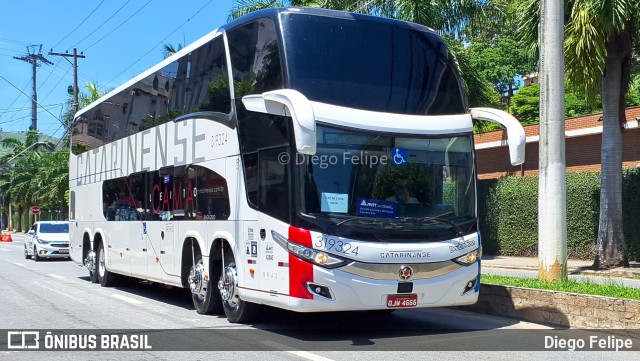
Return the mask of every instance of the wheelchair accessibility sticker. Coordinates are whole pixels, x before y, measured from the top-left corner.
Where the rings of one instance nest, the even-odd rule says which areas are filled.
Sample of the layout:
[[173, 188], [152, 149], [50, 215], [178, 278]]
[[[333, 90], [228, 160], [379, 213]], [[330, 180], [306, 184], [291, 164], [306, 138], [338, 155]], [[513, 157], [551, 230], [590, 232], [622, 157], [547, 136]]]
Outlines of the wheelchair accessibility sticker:
[[394, 148], [396, 147], [392, 148], [392, 156], [391, 154], [392, 161], [394, 165], [407, 165], [408, 161], [408, 153], [407, 149], [399, 148]]

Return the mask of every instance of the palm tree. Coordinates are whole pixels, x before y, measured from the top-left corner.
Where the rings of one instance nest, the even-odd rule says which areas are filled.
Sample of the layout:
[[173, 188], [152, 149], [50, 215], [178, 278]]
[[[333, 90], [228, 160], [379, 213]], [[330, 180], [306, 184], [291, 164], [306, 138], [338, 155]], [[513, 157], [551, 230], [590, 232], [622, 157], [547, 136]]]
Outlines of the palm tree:
[[[565, 0], [565, 52], [567, 75], [572, 83], [584, 89], [588, 99], [592, 102], [600, 95], [603, 107], [603, 126], [601, 156], [601, 183], [599, 227], [595, 253], [594, 267], [604, 269], [622, 265], [628, 266], [623, 230], [622, 211], [622, 131], [625, 121], [625, 96], [629, 88], [631, 61], [633, 46], [640, 46], [640, 3], [636, 0]], [[527, 0], [521, 12], [524, 15], [521, 28], [523, 40], [530, 45], [532, 54], [537, 53], [539, 13], [539, 0]]]
[[463, 42], [475, 34], [486, 30], [489, 24], [495, 24], [502, 23], [504, 19], [504, 7], [510, 0], [467, 0], [463, 1], [449, 0], [424, 0], [406, 1], [374, 0], [370, 1], [356, 0], [288, 0], [277, 1], [273, 0], [236, 0], [232, 10], [229, 15], [228, 20], [234, 19], [254, 11], [267, 8], [288, 7], [318, 7], [386, 17], [417, 23], [430, 27], [443, 36], [458, 64], [466, 91], [469, 96], [469, 106], [495, 105], [497, 98], [491, 85], [471, 63], [468, 52], [464, 51]]
[[177, 47], [175, 47], [171, 44], [163, 44], [163, 51], [164, 57], [165, 59], [171, 56], [179, 51], [183, 48], [182, 44], [179, 43]]

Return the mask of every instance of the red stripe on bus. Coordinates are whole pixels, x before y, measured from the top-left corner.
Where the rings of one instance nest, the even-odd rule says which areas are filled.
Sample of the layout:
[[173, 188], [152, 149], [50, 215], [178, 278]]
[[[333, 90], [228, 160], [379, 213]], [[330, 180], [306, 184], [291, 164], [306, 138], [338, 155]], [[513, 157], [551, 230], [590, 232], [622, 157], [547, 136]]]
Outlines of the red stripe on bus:
[[[311, 263], [302, 260], [292, 254], [289, 254], [289, 293], [291, 297], [306, 299], [313, 299], [312, 294], [308, 291], [306, 286], [307, 282], [313, 282], [313, 267]], [[289, 227], [289, 241], [311, 248], [312, 246], [310, 231], [293, 227]]]

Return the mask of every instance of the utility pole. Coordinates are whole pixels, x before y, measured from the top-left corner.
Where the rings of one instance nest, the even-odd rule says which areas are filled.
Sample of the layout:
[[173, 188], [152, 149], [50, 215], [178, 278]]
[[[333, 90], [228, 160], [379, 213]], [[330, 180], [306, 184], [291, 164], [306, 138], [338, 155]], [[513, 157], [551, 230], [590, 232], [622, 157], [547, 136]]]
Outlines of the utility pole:
[[[36, 80], [37, 68], [41, 63], [52, 65], [52, 63], [42, 56], [41, 52], [42, 44], [39, 45], [33, 45], [27, 46], [28, 54], [21, 57], [14, 57], [14, 59], [21, 60], [32, 64], [32, 79], [33, 83], [32, 106], [32, 123], [29, 130], [37, 131], [37, 84]], [[36, 48], [38, 49], [36, 55]]]
[[539, 278], [548, 281], [567, 280], [566, 189], [565, 131], [564, 76], [564, 2], [555, 0], [540, 0], [540, 132], [539, 169], [540, 167], [538, 204], [539, 228], [538, 234], [539, 240], [538, 248], [539, 258]]
[[74, 115], [78, 112], [79, 108], [79, 102], [78, 95], [79, 97], [78, 78], [78, 58], [86, 58], [81, 51], [80, 55], [79, 55], [76, 48], [73, 49], [73, 54], [69, 54], [68, 52], [64, 53], [54, 53], [52, 48], [48, 55], [61, 56], [65, 58], [65, 59], [69, 57], [73, 57], [74, 78], [73, 93], [73, 97]]

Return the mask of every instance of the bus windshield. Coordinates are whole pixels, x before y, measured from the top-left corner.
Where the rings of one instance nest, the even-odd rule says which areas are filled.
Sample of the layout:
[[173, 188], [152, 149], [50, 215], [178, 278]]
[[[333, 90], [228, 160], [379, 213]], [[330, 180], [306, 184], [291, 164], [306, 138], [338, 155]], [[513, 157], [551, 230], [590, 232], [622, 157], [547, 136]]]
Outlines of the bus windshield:
[[368, 233], [384, 230], [405, 233], [404, 239], [409, 233], [425, 241], [424, 231], [441, 232], [440, 238], [451, 238], [466, 232], [460, 227], [475, 222], [475, 200], [474, 167], [471, 135], [421, 138], [403, 135], [379, 135], [318, 125], [318, 152], [313, 156], [297, 155], [296, 160], [300, 187], [299, 208], [301, 215], [309, 221], [321, 227], [324, 232], [336, 234], [336, 228], [349, 228]]
[[441, 38], [425, 29], [403, 25], [397, 22], [382, 21], [367, 17], [329, 17], [286, 13], [281, 21], [288, 31], [283, 34], [290, 86], [314, 101], [353, 108], [392, 113], [420, 115], [442, 115], [461, 114], [466, 112], [463, 89], [458, 79], [454, 62]]

